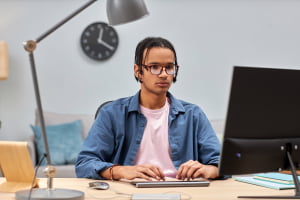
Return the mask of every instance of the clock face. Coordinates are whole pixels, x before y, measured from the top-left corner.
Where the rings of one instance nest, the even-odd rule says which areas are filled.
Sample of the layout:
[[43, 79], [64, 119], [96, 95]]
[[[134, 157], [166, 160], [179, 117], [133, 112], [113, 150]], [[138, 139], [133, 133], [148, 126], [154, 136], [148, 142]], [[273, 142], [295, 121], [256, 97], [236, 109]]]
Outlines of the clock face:
[[81, 36], [80, 43], [81, 43], [81, 47], [84, 53], [89, 57], [96, 60], [105, 60], [111, 57], [115, 52], [118, 46], [119, 38], [118, 40], [118, 35], [115, 29], [111, 26], [103, 22], [97, 22], [91, 24], [85, 28]]

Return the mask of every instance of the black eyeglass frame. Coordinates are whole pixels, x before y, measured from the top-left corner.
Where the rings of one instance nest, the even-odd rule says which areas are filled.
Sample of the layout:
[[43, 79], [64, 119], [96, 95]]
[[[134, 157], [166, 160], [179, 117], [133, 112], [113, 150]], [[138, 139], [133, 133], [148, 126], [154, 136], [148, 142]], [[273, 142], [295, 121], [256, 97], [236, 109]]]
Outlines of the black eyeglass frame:
[[[160, 75], [164, 69], [165, 71], [168, 75], [176, 75], [176, 74], [178, 70], [179, 66], [175, 64], [173, 64], [171, 65], [174, 65], [174, 69], [173, 73], [170, 74], [168, 71], [168, 69], [166, 67], [170, 66], [171, 64], [154, 64], [148, 65], [142, 64], [141, 66], [145, 67], [148, 71], [149, 68], [152, 75]], [[158, 73], [153, 73], [152, 71], [152, 67], [155, 66], [161, 67], [160, 72]]]

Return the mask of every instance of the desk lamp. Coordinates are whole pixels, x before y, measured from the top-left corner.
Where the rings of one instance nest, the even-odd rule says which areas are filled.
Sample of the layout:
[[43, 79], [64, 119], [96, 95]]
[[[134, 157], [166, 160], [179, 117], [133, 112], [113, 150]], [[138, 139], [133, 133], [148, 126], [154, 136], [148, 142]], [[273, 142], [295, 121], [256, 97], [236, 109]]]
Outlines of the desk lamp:
[[[35, 200], [45, 200], [58, 199], [62, 200], [66, 199], [71, 200], [84, 200], [84, 193], [80, 191], [64, 189], [53, 188], [53, 179], [56, 173], [55, 167], [51, 165], [51, 161], [50, 157], [43, 112], [39, 90], [36, 70], [33, 51], [36, 49], [37, 44], [47, 37], [49, 35], [71, 19], [93, 3], [98, 0], [90, 0], [80, 8], [76, 10], [60, 22], [50, 29], [43, 34], [35, 40], [29, 40], [24, 42], [24, 46], [25, 50], [29, 53], [29, 57], [31, 68], [34, 87], [37, 106], [41, 127], [47, 164], [47, 168], [45, 169], [45, 173], [47, 177], [47, 188], [43, 189], [41, 188], [37, 188], [30, 190], [24, 190], [16, 192], [16, 200], [26, 200], [30, 199]], [[143, 0], [107, 0], [107, 10], [108, 22], [112, 25], [116, 25], [125, 23], [136, 20], [148, 14], [147, 8]]]

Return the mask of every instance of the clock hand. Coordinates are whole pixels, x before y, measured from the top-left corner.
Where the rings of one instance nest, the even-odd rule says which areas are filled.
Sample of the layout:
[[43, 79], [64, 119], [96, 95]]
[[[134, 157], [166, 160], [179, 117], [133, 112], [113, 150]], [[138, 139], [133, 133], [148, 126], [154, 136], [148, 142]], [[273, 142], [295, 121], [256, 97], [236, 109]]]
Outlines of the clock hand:
[[102, 41], [103, 34], [103, 30], [104, 29], [100, 28], [98, 39], [97, 38], [98, 43], [101, 43]]
[[112, 51], [114, 50], [114, 47], [105, 42], [101, 40], [100, 42], [98, 39], [98, 42]]

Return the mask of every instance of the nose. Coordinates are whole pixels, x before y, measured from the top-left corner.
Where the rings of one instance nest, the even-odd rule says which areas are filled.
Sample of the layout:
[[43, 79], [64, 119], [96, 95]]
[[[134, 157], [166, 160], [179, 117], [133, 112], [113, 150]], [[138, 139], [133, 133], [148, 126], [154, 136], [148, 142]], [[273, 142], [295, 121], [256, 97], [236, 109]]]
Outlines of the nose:
[[159, 75], [162, 76], [168, 76], [167, 71], [166, 73], [166, 68], [164, 67], [162, 67], [161, 72]]

